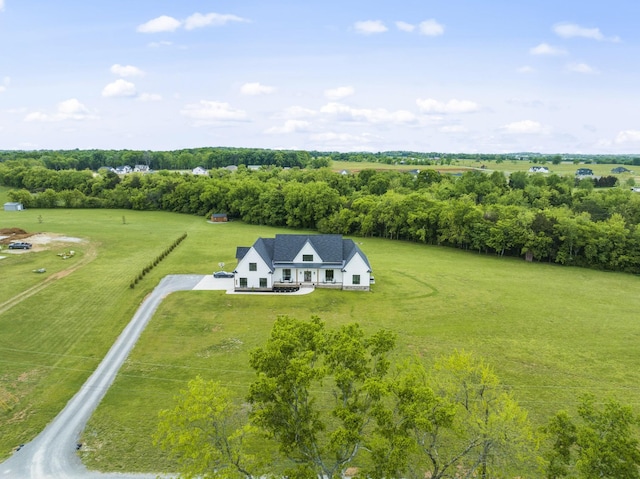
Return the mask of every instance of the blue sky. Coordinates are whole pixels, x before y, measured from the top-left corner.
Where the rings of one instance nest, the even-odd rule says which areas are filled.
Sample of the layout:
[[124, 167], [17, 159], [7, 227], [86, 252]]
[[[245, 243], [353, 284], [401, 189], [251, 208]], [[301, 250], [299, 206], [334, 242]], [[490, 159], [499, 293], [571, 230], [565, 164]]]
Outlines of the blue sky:
[[220, 146], [349, 151], [405, 150], [451, 152], [640, 153], [640, 28], [640, 1], [509, 0], [292, 1], [118, 0], [89, 2], [82, 0], [0, 0], [0, 149], [139, 149], [162, 150], [208, 146]]

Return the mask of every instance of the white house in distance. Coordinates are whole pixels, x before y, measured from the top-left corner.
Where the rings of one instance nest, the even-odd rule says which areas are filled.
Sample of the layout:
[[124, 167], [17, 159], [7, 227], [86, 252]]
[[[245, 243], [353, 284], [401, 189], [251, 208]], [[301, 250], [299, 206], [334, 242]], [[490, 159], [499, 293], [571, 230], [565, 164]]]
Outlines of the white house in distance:
[[238, 264], [235, 270], [235, 291], [282, 291], [293, 290], [303, 286], [310, 286], [332, 288], [347, 290], [359, 290], [368, 291], [373, 280], [370, 265], [366, 256], [351, 239], [343, 239], [341, 235], [312, 235], [280, 234], [272, 238], [260, 238], [250, 247], [238, 247], [236, 254]]

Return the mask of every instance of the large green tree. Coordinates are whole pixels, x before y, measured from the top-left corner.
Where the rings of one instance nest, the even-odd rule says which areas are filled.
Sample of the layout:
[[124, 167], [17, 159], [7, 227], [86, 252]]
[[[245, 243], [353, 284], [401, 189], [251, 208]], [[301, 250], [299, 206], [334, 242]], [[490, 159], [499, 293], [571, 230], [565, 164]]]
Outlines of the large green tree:
[[368, 337], [358, 324], [351, 324], [334, 331], [327, 330], [324, 323], [317, 316], [306, 322], [283, 316], [277, 319], [266, 344], [252, 353], [250, 363], [258, 376], [250, 388], [249, 401], [253, 408], [251, 414], [253, 423], [264, 430], [279, 446], [280, 451], [293, 465], [285, 472], [288, 477], [309, 478], [323, 477], [329, 479], [342, 476], [345, 470], [357, 456], [373, 423], [373, 413], [383, 397], [384, 381], [390, 366], [387, 356], [394, 346], [394, 337], [389, 331], [380, 331]]
[[578, 410], [578, 418], [573, 418], [565, 411], [558, 412], [549, 422], [545, 429], [551, 444], [546, 455], [546, 478], [551, 479], [567, 478], [586, 479], [606, 478], [611, 479], [633, 479], [640, 478], [640, 452], [639, 443], [635, 433], [640, 422], [640, 418], [634, 414], [631, 408], [609, 398], [599, 405], [594, 395], [586, 395], [581, 400]]

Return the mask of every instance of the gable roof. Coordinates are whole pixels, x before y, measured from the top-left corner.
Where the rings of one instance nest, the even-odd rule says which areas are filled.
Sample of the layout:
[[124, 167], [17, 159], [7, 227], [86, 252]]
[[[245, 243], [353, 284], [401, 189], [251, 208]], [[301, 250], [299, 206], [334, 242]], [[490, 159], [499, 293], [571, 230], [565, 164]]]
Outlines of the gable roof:
[[[371, 268], [366, 256], [351, 239], [343, 239], [341, 235], [335, 234], [315, 235], [278, 234], [273, 238], [259, 238], [252, 246], [272, 271], [277, 267], [293, 266], [291, 267], [301, 266], [318, 267], [325, 266], [342, 267], [348, 263], [358, 252], [369, 269]], [[310, 245], [320, 257], [312, 263], [299, 264], [293, 262], [306, 244]], [[250, 249], [249, 247], [237, 247], [236, 258], [240, 261]]]

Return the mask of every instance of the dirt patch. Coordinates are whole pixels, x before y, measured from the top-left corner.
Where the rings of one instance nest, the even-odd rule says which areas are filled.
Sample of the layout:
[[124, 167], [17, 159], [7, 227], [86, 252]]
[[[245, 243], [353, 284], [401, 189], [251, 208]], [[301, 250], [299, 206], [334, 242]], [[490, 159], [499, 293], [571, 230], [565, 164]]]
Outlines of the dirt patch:
[[26, 241], [32, 244], [32, 250], [11, 250], [11, 253], [16, 254], [27, 253], [30, 251], [41, 251], [49, 249], [53, 245], [57, 245], [61, 243], [80, 243], [86, 241], [80, 238], [71, 237], [58, 234], [38, 232], [34, 233], [30, 233], [19, 228], [5, 228], [0, 230], [0, 245], [7, 246], [11, 243], [17, 241]]

